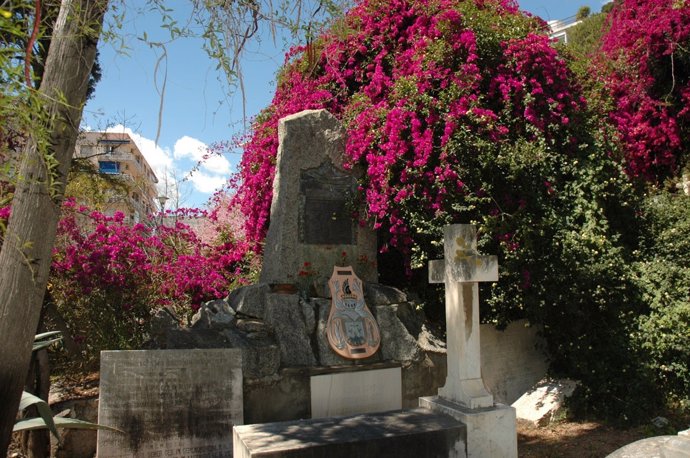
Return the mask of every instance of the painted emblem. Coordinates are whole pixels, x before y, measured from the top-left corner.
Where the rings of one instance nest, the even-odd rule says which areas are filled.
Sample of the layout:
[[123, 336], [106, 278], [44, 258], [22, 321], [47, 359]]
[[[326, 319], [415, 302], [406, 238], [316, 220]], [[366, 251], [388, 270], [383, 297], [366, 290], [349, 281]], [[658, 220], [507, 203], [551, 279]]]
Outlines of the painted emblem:
[[362, 282], [355, 274], [351, 266], [343, 267], [335, 266], [329, 282], [329, 286], [332, 297], [332, 302], [326, 327], [327, 338], [332, 349], [342, 357], [350, 359], [360, 359], [369, 357], [377, 351], [380, 345], [380, 335], [377, 323], [364, 301]]

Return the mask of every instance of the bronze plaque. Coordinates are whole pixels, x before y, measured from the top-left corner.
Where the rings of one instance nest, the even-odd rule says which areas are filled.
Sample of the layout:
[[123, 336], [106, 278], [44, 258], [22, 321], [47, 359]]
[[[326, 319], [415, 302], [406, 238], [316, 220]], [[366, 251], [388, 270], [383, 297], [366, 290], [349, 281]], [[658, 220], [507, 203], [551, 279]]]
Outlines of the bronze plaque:
[[376, 321], [364, 301], [362, 282], [355, 274], [351, 266], [343, 267], [335, 266], [329, 282], [329, 286], [332, 297], [332, 302], [326, 327], [327, 338], [332, 349], [341, 356], [348, 359], [360, 359], [369, 357], [377, 351], [380, 345], [380, 332]]
[[352, 197], [355, 182], [352, 176], [336, 169], [332, 164], [326, 162], [319, 167], [302, 171], [300, 177], [299, 234], [299, 241], [305, 244], [330, 245], [350, 245], [355, 244], [354, 232], [354, 223], [347, 203]]

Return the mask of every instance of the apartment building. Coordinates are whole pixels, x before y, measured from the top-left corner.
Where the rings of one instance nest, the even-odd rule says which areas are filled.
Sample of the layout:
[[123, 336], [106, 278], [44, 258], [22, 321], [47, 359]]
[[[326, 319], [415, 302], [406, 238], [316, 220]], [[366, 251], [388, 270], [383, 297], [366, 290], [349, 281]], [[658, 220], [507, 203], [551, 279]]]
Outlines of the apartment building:
[[108, 200], [104, 212], [110, 216], [119, 211], [124, 213], [129, 223], [145, 222], [148, 215], [157, 211], [156, 201], [158, 180], [145, 158], [128, 133], [104, 132], [82, 132], [78, 138], [74, 157], [86, 159], [94, 165], [99, 173], [107, 175], [122, 181], [127, 189], [126, 196], [120, 192], [114, 193]]

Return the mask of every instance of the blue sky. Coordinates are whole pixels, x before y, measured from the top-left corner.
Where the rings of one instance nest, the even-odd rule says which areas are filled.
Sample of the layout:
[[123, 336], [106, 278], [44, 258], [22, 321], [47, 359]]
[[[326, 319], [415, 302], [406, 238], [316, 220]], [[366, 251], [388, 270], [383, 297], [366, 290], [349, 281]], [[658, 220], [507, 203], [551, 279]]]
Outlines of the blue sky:
[[[156, 88], [161, 86], [164, 67], [159, 65], [155, 78], [156, 62], [161, 52], [138, 39], [146, 31], [149, 41], [164, 41], [169, 38], [168, 32], [160, 27], [160, 14], [137, 12], [126, 17], [122, 28], [116, 32], [128, 49], [122, 49], [121, 44], [102, 42], [100, 46], [100, 60], [103, 76], [94, 96], [86, 106], [82, 124], [89, 129], [129, 131], [160, 179], [159, 189], [173, 197], [175, 182], [187, 178], [179, 187], [179, 206], [201, 207], [214, 190], [226, 181], [240, 159], [239, 152], [212, 158], [190, 175], [190, 171], [205, 152], [208, 145], [230, 139], [244, 131], [242, 97], [238, 90], [229, 90], [224, 78], [216, 69], [216, 63], [207, 56], [199, 39], [178, 39], [166, 45], [167, 78], [159, 124], [160, 96]], [[275, 73], [283, 61], [282, 40], [277, 39], [277, 47], [269, 35], [263, 33], [261, 43], [253, 43], [242, 63], [244, 77], [247, 117], [254, 116], [271, 102], [275, 88]], [[563, 19], [574, 15], [581, 6], [589, 6], [593, 12], [598, 12], [605, 0], [519, 0], [521, 8], [546, 20]], [[189, 15], [189, 11], [176, 5], [173, 16], [183, 22]], [[154, 141], [160, 125], [158, 144]]]

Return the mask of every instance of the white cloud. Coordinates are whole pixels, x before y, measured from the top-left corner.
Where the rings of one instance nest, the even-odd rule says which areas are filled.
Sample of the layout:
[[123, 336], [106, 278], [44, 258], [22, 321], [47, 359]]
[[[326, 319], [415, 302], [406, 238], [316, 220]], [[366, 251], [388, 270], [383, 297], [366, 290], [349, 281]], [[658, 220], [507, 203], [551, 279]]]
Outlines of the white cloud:
[[195, 171], [188, 179], [192, 182], [196, 190], [202, 193], [209, 194], [214, 192], [221, 187], [227, 182], [227, 178], [222, 176], [215, 176], [209, 175], [200, 171]]
[[200, 162], [200, 168], [211, 174], [228, 176], [231, 172], [231, 167], [230, 163], [225, 157], [221, 156], [213, 155], [204, 159], [204, 156], [208, 154], [208, 149], [207, 145], [197, 139], [188, 136], [184, 136], [176, 141], [173, 154], [176, 159], [189, 158], [198, 163]]

